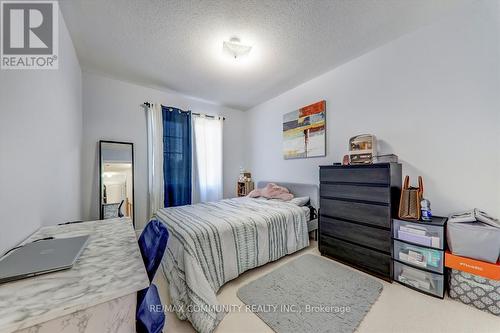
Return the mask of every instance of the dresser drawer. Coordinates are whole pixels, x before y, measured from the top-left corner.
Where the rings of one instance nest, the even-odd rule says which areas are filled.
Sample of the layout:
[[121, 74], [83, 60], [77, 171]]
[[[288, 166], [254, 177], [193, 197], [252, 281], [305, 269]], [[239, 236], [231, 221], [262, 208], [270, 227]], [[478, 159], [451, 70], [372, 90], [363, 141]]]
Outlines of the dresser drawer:
[[390, 173], [387, 167], [372, 167], [340, 167], [332, 168], [322, 167], [320, 170], [320, 178], [321, 182], [339, 182], [356, 183], [379, 184], [386, 185], [390, 183]]
[[391, 234], [390, 230], [385, 230], [366, 226], [326, 217], [321, 217], [320, 222], [321, 234], [336, 237], [376, 249], [391, 254]]
[[339, 259], [339, 260], [362, 268], [373, 273], [391, 278], [391, 257], [388, 255], [343, 241], [322, 235], [320, 238], [320, 252], [329, 256]]
[[422, 247], [394, 240], [394, 258], [405, 264], [419, 268], [421, 268], [438, 273], [444, 273], [444, 251]]
[[444, 297], [445, 280], [443, 275], [431, 273], [414, 268], [398, 262], [394, 262], [394, 280], [395, 280], [403, 284], [435, 296], [442, 298]]
[[321, 215], [327, 215], [331, 217], [336, 217], [372, 225], [388, 228], [390, 229], [390, 219], [391, 215], [389, 206], [377, 205], [362, 203], [321, 198], [320, 203], [321, 211]]
[[321, 196], [345, 199], [361, 200], [368, 201], [384, 203], [390, 204], [390, 195], [391, 195], [389, 187], [370, 186], [364, 186], [341, 184], [321, 184], [320, 189], [320, 194]]
[[394, 238], [400, 240], [438, 249], [444, 249], [445, 227], [428, 224], [425, 222], [412, 222], [394, 219], [393, 224], [393, 228]]

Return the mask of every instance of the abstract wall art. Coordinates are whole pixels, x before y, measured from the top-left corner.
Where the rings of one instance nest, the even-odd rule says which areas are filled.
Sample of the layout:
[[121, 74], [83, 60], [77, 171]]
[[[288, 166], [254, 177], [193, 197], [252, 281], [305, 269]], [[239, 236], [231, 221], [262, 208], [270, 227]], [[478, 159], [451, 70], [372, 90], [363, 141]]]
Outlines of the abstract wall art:
[[326, 103], [325, 100], [309, 105], [283, 115], [283, 153], [285, 159], [305, 158], [326, 156]]

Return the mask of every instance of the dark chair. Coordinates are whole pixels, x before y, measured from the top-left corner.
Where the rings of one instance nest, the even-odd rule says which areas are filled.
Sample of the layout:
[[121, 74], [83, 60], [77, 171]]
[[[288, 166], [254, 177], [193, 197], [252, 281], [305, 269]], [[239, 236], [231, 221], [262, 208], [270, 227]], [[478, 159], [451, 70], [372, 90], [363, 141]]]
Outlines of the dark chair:
[[[143, 259], [150, 283], [151, 283], [160, 264], [166, 248], [169, 235], [168, 231], [164, 224], [156, 220], [151, 220], [147, 225], [141, 234], [138, 241], [141, 253]], [[157, 288], [153, 283], [149, 287], [138, 292], [136, 319], [136, 329], [138, 333], [157, 333], [161, 332], [165, 324], [165, 316]]]
[[165, 322], [165, 316], [157, 288], [153, 283], [149, 287], [138, 292], [138, 296], [136, 318], [136, 331], [139, 333], [158, 333], [162, 332]]
[[140, 249], [145, 266], [150, 282], [152, 281], [163, 257], [166, 248], [169, 235], [168, 231], [165, 225], [157, 220], [151, 220], [145, 227], [138, 240]]
[[103, 219], [117, 218], [117, 217], [121, 218], [125, 215], [121, 212], [122, 205], [123, 207], [124, 200], [120, 200], [122, 201], [119, 203], [110, 203], [102, 204], [101, 208], [103, 213]]
[[124, 200], [122, 200], [118, 207], [118, 217], [120, 217], [120, 218], [124, 216], [124, 215], [121, 210], [124, 202]]

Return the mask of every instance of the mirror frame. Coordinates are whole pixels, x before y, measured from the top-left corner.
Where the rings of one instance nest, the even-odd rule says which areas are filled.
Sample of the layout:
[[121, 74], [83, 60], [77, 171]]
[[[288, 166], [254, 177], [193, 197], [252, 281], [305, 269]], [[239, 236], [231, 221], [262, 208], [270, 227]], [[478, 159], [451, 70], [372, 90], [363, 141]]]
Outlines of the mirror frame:
[[103, 167], [102, 158], [102, 147], [103, 143], [119, 144], [130, 145], [132, 152], [132, 156], [131, 154], [132, 160], [132, 205], [133, 209], [132, 216], [132, 222], [135, 230], [135, 217], [136, 213], [135, 198], [135, 178], [134, 163], [135, 165], [134, 156], [134, 144], [131, 142], [127, 142], [104, 140], [99, 140], [99, 154], [98, 158], [99, 168], [99, 202], [98, 206], [99, 210], [99, 220], [103, 220], [102, 197], [102, 188], [103, 184], [102, 179], [102, 165]]

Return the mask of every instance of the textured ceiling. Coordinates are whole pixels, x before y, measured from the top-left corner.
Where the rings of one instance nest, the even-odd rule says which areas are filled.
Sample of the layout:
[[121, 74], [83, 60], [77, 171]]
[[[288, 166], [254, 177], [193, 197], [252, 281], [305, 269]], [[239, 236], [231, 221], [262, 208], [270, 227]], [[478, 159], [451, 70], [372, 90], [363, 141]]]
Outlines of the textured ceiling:
[[[223, 105], [244, 110], [263, 102], [293, 87], [375, 48], [440, 18], [465, 0], [226, 0], [203, 1], [185, 0], [60, 0], [61, 8], [77, 51], [83, 69], [144, 85], [166, 88]], [[235, 60], [222, 53], [222, 42], [235, 35], [244, 42], [254, 46], [247, 58]]]

